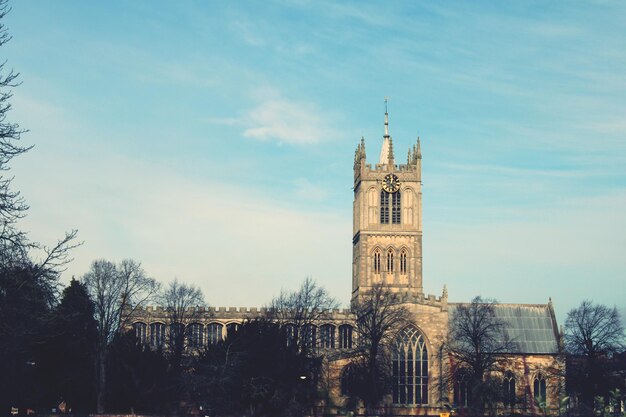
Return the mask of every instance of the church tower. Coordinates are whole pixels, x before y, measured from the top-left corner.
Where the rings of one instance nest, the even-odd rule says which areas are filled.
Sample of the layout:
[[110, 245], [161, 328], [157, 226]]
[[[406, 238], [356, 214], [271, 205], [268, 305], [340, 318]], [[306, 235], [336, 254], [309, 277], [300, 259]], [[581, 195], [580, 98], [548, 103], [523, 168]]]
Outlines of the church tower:
[[413, 147], [409, 148], [406, 164], [396, 165], [392, 138], [389, 133], [388, 112], [385, 108], [384, 134], [379, 161], [374, 167], [366, 162], [365, 141], [363, 137], [355, 152], [354, 169], [353, 238], [353, 262], [352, 303], [356, 301], [374, 285], [381, 283], [391, 291], [400, 293], [409, 299], [423, 296], [422, 275], [422, 230], [421, 177], [421, 154], [419, 137]]

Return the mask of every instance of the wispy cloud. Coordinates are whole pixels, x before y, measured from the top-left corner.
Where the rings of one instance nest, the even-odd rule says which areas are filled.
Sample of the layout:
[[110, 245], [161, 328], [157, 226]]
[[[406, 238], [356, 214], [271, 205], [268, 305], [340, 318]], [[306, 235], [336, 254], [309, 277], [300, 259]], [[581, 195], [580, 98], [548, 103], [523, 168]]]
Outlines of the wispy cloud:
[[250, 111], [245, 117], [246, 123], [250, 126], [242, 133], [246, 137], [262, 141], [272, 141], [295, 145], [304, 145], [313, 144], [329, 140], [338, 136], [338, 132], [332, 128], [332, 116], [322, 113], [313, 103], [301, 101], [294, 101], [283, 98], [273, 98], [262, 103]]

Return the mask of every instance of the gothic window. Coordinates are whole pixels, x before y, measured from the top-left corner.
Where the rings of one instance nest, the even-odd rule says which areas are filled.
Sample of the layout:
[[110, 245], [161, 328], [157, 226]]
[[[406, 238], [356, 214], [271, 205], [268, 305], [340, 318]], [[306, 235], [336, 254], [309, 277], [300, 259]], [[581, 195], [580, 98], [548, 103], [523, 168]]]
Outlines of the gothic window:
[[286, 324], [284, 328], [285, 330], [288, 345], [290, 345], [297, 341], [298, 337], [298, 327], [294, 324]]
[[387, 253], [387, 271], [391, 273], [395, 272], [394, 271], [394, 253], [392, 249], [389, 249]]
[[317, 337], [317, 326], [308, 324], [302, 326], [301, 332], [302, 342], [304, 347], [309, 351], [314, 351], [316, 347]]
[[162, 323], [150, 323], [150, 343], [152, 347], [157, 348], [162, 348], [164, 344], [165, 340], [165, 325]]
[[204, 338], [204, 325], [197, 323], [193, 323], [187, 326], [187, 330], [188, 346], [192, 348], [199, 348], [203, 346]]
[[533, 383], [533, 393], [536, 405], [545, 406], [547, 402], [546, 389], [546, 381], [544, 376], [539, 372], [535, 377]]
[[515, 379], [514, 375], [509, 371], [505, 376], [503, 380], [503, 402], [505, 407], [513, 407], [516, 402], [516, 396]]
[[469, 381], [469, 373], [464, 370], [460, 370], [457, 374], [454, 383], [453, 396], [454, 394], [454, 404], [458, 407], [467, 408], [470, 404], [470, 397], [468, 389]]
[[170, 339], [170, 345], [172, 346], [176, 346], [180, 343], [184, 343], [184, 325], [181, 323], [175, 322], [170, 325], [170, 335], [169, 333]]
[[355, 383], [355, 376], [354, 367], [351, 365], [347, 365], [343, 370], [340, 380], [341, 396], [348, 396], [352, 395]]
[[397, 192], [392, 194], [392, 224], [400, 224], [401, 222], [401, 195], [400, 191]]
[[353, 336], [352, 338], [353, 329], [351, 325], [344, 324], [344, 325], [339, 326], [339, 349], [351, 349], [353, 344]]
[[219, 323], [212, 323], [207, 326], [207, 343], [210, 344], [216, 344], [221, 341], [222, 341], [222, 337], [223, 325]]
[[231, 337], [237, 332], [239, 328], [239, 324], [237, 323], [230, 323], [226, 325], [226, 337]]
[[428, 404], [428, 357], [427, 350], [423, 336], [413, 327], [408, 327], [402, 331], [396, 343], [392, 361], [392, 382], [393, 402], [397, 404], [415, 405]]
[[141, 344], [145, 344], [146, 343], [147, 333], [147, 325], [141, 322], [137, 322], [133, 324], [133, 326], [134, 332], [137, 339]]
[[407, 251], [404, 249], [403, 248], [400, 254], [400, 273], [402, 274], [406, 274], [407, 272]]
[[383, 224], [389, 224], [389, 193], [383, 190], [381, 191], [380, 200], [380, 223]]
[[376, 249], [373, 256], [373, 267], [375, 275], [380, 273], [381, 258], [381, 254], [379, 249]]
[[329, 324], [325, 324], [320, 327], [320, 333], [319, 342], [320, 348], [324, 349], [335, 348], [335, 326]]

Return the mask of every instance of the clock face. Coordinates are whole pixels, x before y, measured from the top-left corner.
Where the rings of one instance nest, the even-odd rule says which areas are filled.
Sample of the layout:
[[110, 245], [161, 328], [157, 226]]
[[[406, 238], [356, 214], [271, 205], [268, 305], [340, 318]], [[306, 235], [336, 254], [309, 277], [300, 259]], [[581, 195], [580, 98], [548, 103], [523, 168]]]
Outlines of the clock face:
[[394, 193], [398, 191], [400, 187], [400, 182], [398, 177], [394, 174], [387, 174], [382, 181], [382, 187], [386, 192], [390, 193]]

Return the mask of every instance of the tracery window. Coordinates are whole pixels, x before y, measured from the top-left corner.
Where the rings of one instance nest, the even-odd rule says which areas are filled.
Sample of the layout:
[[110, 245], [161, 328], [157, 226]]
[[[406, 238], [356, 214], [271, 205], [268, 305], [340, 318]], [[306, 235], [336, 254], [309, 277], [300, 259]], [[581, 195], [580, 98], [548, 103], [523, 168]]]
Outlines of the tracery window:
[[508, 371], [503, 380], [503, 403], [505, 407], [513, 407], [516, 402], [516, 383], [514, 375]]
[[393, 354], [392, 363], [392, 380], [393, 402], [397, 404], [418, 405], [428, 403], [428, 356], [424, 338], [415, 327], [408, 327], [402, 331], [397, 340]]
[[389, 224], [389, 193], [383, 190], [381, 190], [380, 201], [380, 223], [383, 224]]
[[404, 249], [403, 248], [400, 254], [400, 273], [402, 274], [406, 274], [407, 272], [407, 251]]
[[400, 224], [401, 222], [401, 195], [400, 191], [396, 191], [398, 192], [392, 194], [392, 224]]
[[133, 327], [136, 339], [142, 344], [145, 344], [147, 340], [147, 326], [145, 323], [141, 322], [137, 322], [133, 324]]
[[533, 383], [533, 393], [536, 404], [543, 406], [547, 405], [546, 387], [546, 380], [544, 376], [539, 372], [535, 377]]
[[204, 342], [204, 326], [199, 323], [191, 323], [187, 328], [188, 346], [191, 348], [199, 348], [203, 346]]
[[351, 349], [353, 345], [353, 326], [346, 324], [339, 326], [339, 349]]
[[150, 343], [153, 348], [163, 348], [165, 341], [165, 325], [162, 323], [150, 323]]
[[315, 351], [316, 347], [317, 337], [317, 326], [311, 324], [307, 324], [302, 326], [301, 332], [302, 342], [302, 346], [303, 346], [310, 351]]
[[375, 275], [380, 273], [381, 259], [381, 254], [379, 249], [376, 249], [373, 255], [373, 267]]
[[460, 370], [457, 374], [454, 383], [454, 403], [457, 407], [461, 407], [466, 408], [471, 404], [469, 392], [468, 390], [469, 386], [469, 373], [464, 370]]
[[226, 337], [232, 337], [239, 329], [239, 324], [237, 323], [230, 323], [226, 325]]
[[392, 249], [389, 249], [387, 253], [387, 271], [391, 273], [395, 272], [394, 271], [394, 253]]
[[324, 349], [335, 348], [335, 326], [329, 324], [325, 324], [320, 327], [320, 333], [319, 342], [320, 348]]
[[223, 325], [219, 323], [212, 323], [207, 326], [207, 343], [210, 344], [216, 344], [220, 341], [222, 341], [222, 339]]
[[180, 343], [184, 343], [184, 324], [176, 322], [171, 324], [170, 325], [170, 334], [169, 332], [170, 340], [170, 346], [176, 346]]

